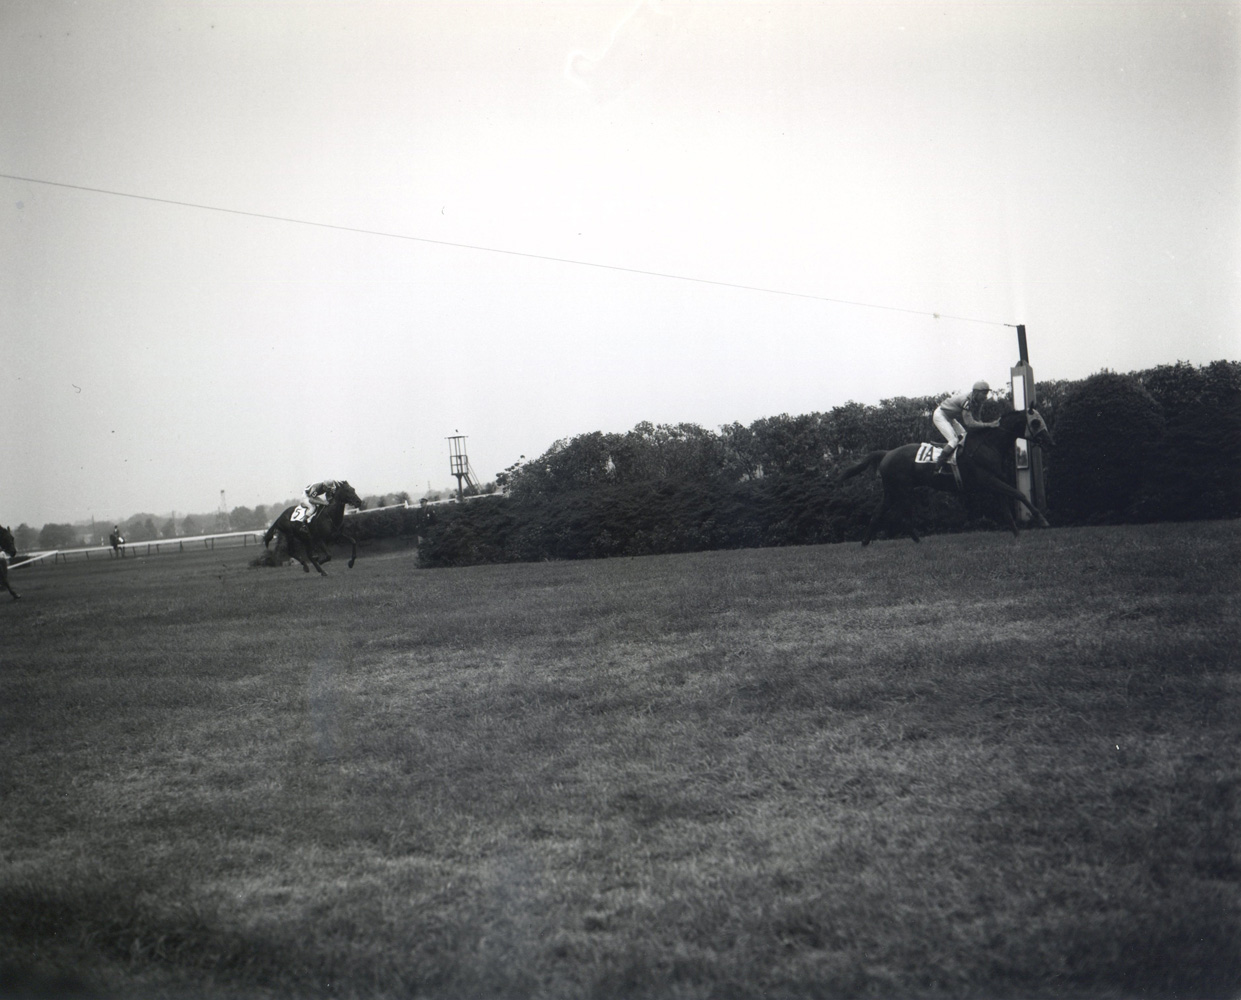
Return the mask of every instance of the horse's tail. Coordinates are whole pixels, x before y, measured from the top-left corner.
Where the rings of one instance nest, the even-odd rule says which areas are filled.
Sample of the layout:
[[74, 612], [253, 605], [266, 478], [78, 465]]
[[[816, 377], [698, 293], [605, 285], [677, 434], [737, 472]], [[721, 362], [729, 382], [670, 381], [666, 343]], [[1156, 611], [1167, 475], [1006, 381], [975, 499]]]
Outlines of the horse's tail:
[[843, 470], [837, 481], [843, 481], [865, 472], [877, 469], [879, 463], [888, 452], [882, 450], [871, 451], [863, 460]]
[[266, 531], [263, 537], [263, 543], [266, 549], [278, 529], [279, 519], [278, 517]]

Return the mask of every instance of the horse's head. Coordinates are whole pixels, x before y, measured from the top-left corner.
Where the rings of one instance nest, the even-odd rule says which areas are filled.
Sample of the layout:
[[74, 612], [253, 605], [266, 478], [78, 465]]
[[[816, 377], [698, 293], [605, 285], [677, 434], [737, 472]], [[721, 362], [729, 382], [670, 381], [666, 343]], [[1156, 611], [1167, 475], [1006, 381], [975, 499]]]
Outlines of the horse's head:
[[10, 557], [16, 557], [16, 549], [14, 537], [11, 531], [8, 527], [0, 527], [0, 548]]
[[1040, 446], [1049, 448], [1054, 446], [1054, 439], [1047, 424], [1037, 410], [1032, 407], [1026, 412], [1026, 432], [1025, 437], [1033, 443]]
[[366, 504], [347, 481], [340, 480], [334, 495], [334, 499], [342, 501], [345, 505], [354, 507], [358, 509], [365, 509]]

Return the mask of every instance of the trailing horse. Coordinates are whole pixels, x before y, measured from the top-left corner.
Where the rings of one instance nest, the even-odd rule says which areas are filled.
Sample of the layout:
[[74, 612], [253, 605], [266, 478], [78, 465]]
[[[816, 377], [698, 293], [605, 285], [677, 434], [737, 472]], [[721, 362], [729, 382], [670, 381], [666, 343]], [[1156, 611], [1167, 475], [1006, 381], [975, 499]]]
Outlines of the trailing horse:
[[[1015, 439], [1023, 436], [1035, 444], [1050, 447], [1055, 444], [1045, 422], [1036, 409], [1011, 411], [1002, 415], [998, 427], [971, 428], [957, 452], [957, 465], [960, 476], [960, 485], [949, 466], [937, 471], [932, 456], [933, 447], [925, 444], [908, 444], [889, 451], [874, 451], [841, 474], [840, 481], [870, 470], [877, 470], [883, 483], [883, 498], [872, 516], [862, 540], [862, 546], [868, 545], [886, 512], [897, 507], [907, 530], [915, 542], [921, 541], [913, 520], [911, 492], [914, 488], [927, 487], [946, 491], [995, 495], [1021, 502], [1043, 526], [1049, 526], [1046, 518], [1022, 493], [1004, 479], [1004, 457], [1013, 453]], [[1010, 504], [1002, 504], [1003, 509], [1014, 536], [1019, 533]]]
[[[0, 547], [7, 558], [15, 558], [17, 553], [13, 534], [8, 527], [0, 527]], [[19, 599], [21, 595], [12, 588], [8, 581], [8, 566], [7, 559], [0, 557], [0, 584], [10, 592], [12, 599]]]
[[[351, 543], [352, 553], [347, 565], [351, 569], [356, 561], [357, 551], [356, 538], [343, 532], [343, 518], [346, 505], [365, 510], [366, 504], [347, 481], [340, 481], [335, 491], [327, 497], [327, 504], [316, 512], [307, 525], [305, 508], [296, 504], [285, 509], [266, 531], [263, 539], [265, 548], [278, 531], [283, 534], [290, 554], [300, 562], [305, 572], [309, 572], [308, 558], [321, 575], [328, 575], [320, 563], [332, 559], [327, 546], [342, 541]], [[316, 559], [316, 547], [324, 554], [321, 559]]]

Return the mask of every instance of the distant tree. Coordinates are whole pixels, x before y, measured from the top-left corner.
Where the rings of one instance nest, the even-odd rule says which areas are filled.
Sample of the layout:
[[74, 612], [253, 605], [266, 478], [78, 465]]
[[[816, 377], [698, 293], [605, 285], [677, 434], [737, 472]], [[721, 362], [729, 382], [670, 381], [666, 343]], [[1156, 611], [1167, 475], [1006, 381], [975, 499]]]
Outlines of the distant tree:
[[755, 434], [750, 427], [736, 422], [720, 427], [719, 436], [721, 451], [721, 475], [727, 482], [745, 482], [760, 477], [762, 473], [762, 465]]
[[74, 547], [79, 541], [77, 528], [70, 524], [46, 523], [39, 532], [38, 541], [39, 547], [43, 549], [58, 549]]
[[1235, 404], [1237, 397], [1241, 392], [1241, 362], [1218, 360], [1204, 367], [1204, 402], [1211, 402], [1225, 408]]
[[128, 518], [120, 524], [122, 534], [127, 542], [149, 541], [159, 537], [154, 522], [153, 515], [147, 514], [137, 514]]
[[[827, 463], [827, 442], [821, 414], [810, 414], [793, 417], [787, 414], [756, 420], [747, 430], [749, 459], [754, 473], [759, 477], [788, 474], [795, 475], [821, 472]], [[742, 440], [742, 435], [734, 431], [730, 434], [734, 447], [725, 450], [730, 454]]]
[[269, 521], [275, 518], [269, 518], [267, 506], [261, 504], [254, 508], [253, 514], [250, 526], [256, 529], [268, 527]]
[[253, 510], [244, 506], [237, 506], [230, 511], [229, 520], [233, 530], [241, 531], [255, 529], [266, 526], [265, 517], [258, 514], [258, 509]]
[[178, 534], [176, 522], [173, 518], [169, 518], [162, 523], [159, 530], [159, 537], [166, 538], [170, 538], [174, 537]]
[[[522, 473], [526, 463], [526, 456], [522, 455], [519, 460], [497, 474], [496, 481], [500, 490], [506, 493], [510, 492]], [[439, 499], [438, 493], [430, 490], [420, 498], [420, 502], [427, 503]]]
[[21, 523], [14, 531], [14, 538], [16, 546], [19, 551], [28, 551], [35, 547], [40, 533], [27, 524]]
[[1192, 407], [1200, 400], [1204, 389], [1205, 379], [1200, 369], [1185, 361], [1178, 361], [1172, 365], [1161, 365], [1138, 374], [1138, 378], [1146, 389], [1162, 408], [1165, 416], [1170, 416]]
[[181, 534], [190, 536], [203, 534], [203, 528], [201, 520], [194, 515], [190, 514], [185, 517], [181, 523]]
[[824, 421], [827, 447], [836, 457], [849, 456], [858, 452], [879, 447], [869, 441], [867, 413], [868, 408], [858, 402], [850, 401], [835, 407], [826, 414]]
[[[934, 430], [930, 415], [943, 397], [925, 396], [921, 397], [898, 397], [882, 400], [879, 407], [873, 409], [870, 415], [870, 422], [876, 443], [875, 447], [889, 449], [913, 442], [927, 440], [939, 440], [939, 435]], [[985, 420], [995, 420], [999, 415], [1004, 406], [995, 399], [988, 399], [984, 405], [981, 418]]]

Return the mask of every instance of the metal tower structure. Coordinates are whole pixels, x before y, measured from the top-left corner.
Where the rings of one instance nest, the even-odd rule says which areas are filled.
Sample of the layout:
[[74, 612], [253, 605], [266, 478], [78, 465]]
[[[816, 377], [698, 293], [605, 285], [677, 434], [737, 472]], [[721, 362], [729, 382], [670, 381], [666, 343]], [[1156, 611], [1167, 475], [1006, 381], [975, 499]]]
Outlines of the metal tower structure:
[[220, 500], [216, 515], [217, 529], [223, 531], [228, 529], [228, 516], [225, 495], [225, 490], [220, 490]]
[[465, 446], [466, 436], [458, 435], [448, 437], [450, 449], [450, 472], [457, 479], [458, 487], [458, 500], [463, 502], [465, 485], [477, 491], [478, 485], [473, 476]]

